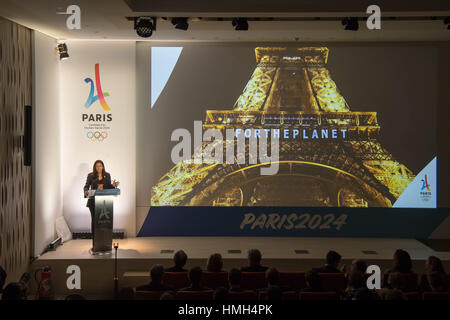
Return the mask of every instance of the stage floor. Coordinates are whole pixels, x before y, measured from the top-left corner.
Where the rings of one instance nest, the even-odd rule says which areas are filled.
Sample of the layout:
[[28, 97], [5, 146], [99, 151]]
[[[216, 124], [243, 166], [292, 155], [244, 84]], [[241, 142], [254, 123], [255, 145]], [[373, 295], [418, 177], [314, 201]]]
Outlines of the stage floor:
[[[246, 259], [248, 249], [259, 248], [265, 259], [323, 259], [329, 250], [334, 250], [340, 253], [344, 259], [352, 259], [359, 258], [388, 260], [392, 259], [394, 251], [399, 248], [403, 249], [409, 252], [413, 260], [424, 260], [431, 255], [437, 256], [444, 260], [450, 260], [450, 252], [438, 252], [415, 239], [383, 238], [308, 238], [252, 237], [153, 237], [149, 238], [132, 238], [113, 240], [119, 244], [118, 259], [164, 259], [171, 258], [174, 251], [182, 249], [187, 253], [190, 259], [205, 259], [211, 254], [216, 252], [221, 253], [224, 259]], [[92, 245], [92, 240], [82, 239], [67, 241], [55, 250], [44, 254], [37, 260], [68, 259], [112, 259], [115, 255], [99, 256], [93, 256], [88, 252]], [[228, 253], [231, 249], [235, 253]], [[237, 254], [235, 250], [241, 250]], [[300, 250], [301, 254], [295, 253]]]

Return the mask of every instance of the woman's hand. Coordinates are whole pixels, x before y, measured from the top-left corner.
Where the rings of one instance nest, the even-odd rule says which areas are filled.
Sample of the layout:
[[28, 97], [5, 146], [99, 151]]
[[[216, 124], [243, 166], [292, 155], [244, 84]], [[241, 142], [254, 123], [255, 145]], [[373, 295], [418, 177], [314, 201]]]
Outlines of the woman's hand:
[[115, 178], [112, 183], [112, 186], [115, 188], [117, 188], [120, 182], [115, 180]]
[[84, 191], [84, 196], [85, 198], [88, 197], [88, 190]]

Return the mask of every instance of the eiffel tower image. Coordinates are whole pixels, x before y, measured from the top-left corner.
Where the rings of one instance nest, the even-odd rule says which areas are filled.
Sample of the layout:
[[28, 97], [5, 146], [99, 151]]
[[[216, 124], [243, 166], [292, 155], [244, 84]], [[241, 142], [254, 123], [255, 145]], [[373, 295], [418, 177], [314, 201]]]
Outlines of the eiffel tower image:
[[104, 219], [110, 219], [110, 212], [106, 210], [106, 199], [105, 201], [104, 199], [103, 204], [101, 211], [99, 215], [99, 220]]
[[203, 129], [215, 128], [219, 130], [245, 128], [291, 130], [325, 132], [334, 129], [347, 131], [345, 139], [298, 139], [280, 139], [279, 144], [279, 172], [270, 176], [261, 176], [259, 165], [241, 164], [197, 164], [190, 161], [177, 164], [152, 187], [151, 206], [324, 206], [347, 207], [391, 207], [415, 176], [405, 165], [399, 162], [378, 141], [380, 129], [376, 112], [353, 112], [340, 93], [326, 66], [329, 50], [325, 47], [302, 47], [298, 48], [276, 47], [256, 47], [255, 52], [257, 65], [251, 77], [232, 110], [207, 110]]

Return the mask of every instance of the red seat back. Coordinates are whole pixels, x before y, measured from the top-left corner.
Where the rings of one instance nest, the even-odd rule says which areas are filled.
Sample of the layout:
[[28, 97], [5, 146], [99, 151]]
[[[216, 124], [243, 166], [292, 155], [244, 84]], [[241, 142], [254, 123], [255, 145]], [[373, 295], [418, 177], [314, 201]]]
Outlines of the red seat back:
[[162, 281], [164, 285], [169, 286], [175, 289], [176, 290], [187, 287], [190, 285], [187, 272], [165, 272], [163, 277], [163, 281]]
[[208, 300], [212, 300], [213, 296], [213, 291], [211, 290], [205, 290], [203, 291], [178, 291], [176, 294], [176, 299], [179, 300], [200, 301]]
[[245, 290], [254, 290], [267, 287], [267, 282], [265, 276], [265, 272], [242, 272], [241, 275], [241, 288]]
[[280, 286], [287, 286], [295, 290], [300, 290], [307, 287], [306, 286], [305, 273], [303, 272], [280, 272], [280, 276], [279, 281]]
[[202, 285], [209, 288], [215, 289], [219, 287], [223, 287], [228, 288], [228, 273], [226, 272], [203, 272], [202, 275]]
[[423, 300], [449, 300], [450, 302], [450, 292], [439, 292], [427, 291], [423, 293]]
[[[428, 281], [427, 275], [426, 274], [422, 274], [421, 277], [420, 285], [420, 289], [422, 292], [429, 291], [431, 292], [432, 291]], [[450, 291], [450, 274], [446, 274], [445, 276], [444, 274], [444, 282], [446, 290]]]
[[414, 273], [404, 273], [406, 274], [401, 274], [401, 278], [403, 278], [403, 282], [405, 286], [404, 292], [418, 291], [418, 274]]
[[321, 284], [323, 289], [329, 291], [336, 291], [336, 292], [345, 290], [346, 285], [346, 281], [344, 273], [319, 273], [319, 276]]
[[246, 290], [242, 291], [229, 291], [228, 295], [228, 299], [232, 301], [256, 301], [257, 299], [257, 295], [255, 291], [253, 290]]
[[338, 296], [336, 292], [301, 292], [300, 295], [300, 300], [307, 301], [329, 301], [338, 300]]
[[[412, 272], [410, 273], [400, 273], [400, 277], [401, 281], [403, 284], [404, 288], [402, 288], [404, 292], [418, 291], [419, 287], [418, 282], [418, 276], [416, 273]], [[389, 273], [384, 275], [383, 280], [383, 285], [384, 287], [388, 287], [388, 279]]]

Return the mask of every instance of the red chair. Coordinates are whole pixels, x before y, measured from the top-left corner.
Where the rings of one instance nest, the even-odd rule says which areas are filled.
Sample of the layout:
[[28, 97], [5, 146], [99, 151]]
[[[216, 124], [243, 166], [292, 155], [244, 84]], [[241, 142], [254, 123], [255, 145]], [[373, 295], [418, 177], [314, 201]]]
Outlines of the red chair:
[[245, 290], [254, 290], [267, 287], [267, 282], [265, 276], [265, 272], [242, 272], [241, 275], [241, 288]]
[[212, 300], [213, 296], [213, 290], [206, 290], [204, 291], [178, 291], [176, 294], [176, 300], [195, 301], [199, 301]]
[[162, 281], [164, 285], [174, 288], [176, 290], [187, 287], [190, 285], [187, 272], [165, 272]]
[[[421, 292], [427, 292], [432, 291], [430, 286], [428, 282], [428, 279], [426, 274], [422, 274], [420, 280], [419, 288]], [[445, 276], [444, 274], [444, 281], [446, 290], [449, 290], [450, 292], [450, 274], [446, 274]]]
[[135, 294], [135, 300], [159, 300], [161, 296], [165, 291], [136, 291]]
[[424, 292], [429, 291], [431, 291], [431, 287], [429, 285], [428, 281], [427, 276], [426, 274], [422, 274], [420, 278], [420, 282], [419, 287], [420, 287], [420, 291]]
[[300, 300], [307, 301], [334, 301], [338, 300], [338, 296], [336, 292], [301, 292], [300, 295]]
[[[399, 276], [400, 274], [401, 284], [402, 282], [404, 287], [403, 290], [405, 292], [419, 291], [418, 277], [418, 274], [417, 274], [413, 272], [409, 273], [400, 273]], [[388, 280], [389, 272], [388, 274], [384, 274], [383, 281], [383, 286], [386, 287], [388, 286]]]
[[[284, 301], [293, 301], [298, 300], [298, 293], [294, 291], [284, 291], [286, 292], [282, 292], [282, 298], [280, 298]], [[260, 301], [264, 301], [267, 300], [267, 291], [265, 290], [261, 290], [263, 291], [259, 291], [259, 299]]]
[[203, 272], [202, 275], [202, 285], [209, 288], [214, 289], [218, 288], [219, 287], [223, 287], [228, 288], [228, 273], [226, 272]]
[[255, 291], [253, 290], [245, 290], [241, 291], [229, 291], [228, 294], [228, 300], [235, 301], [256, 301], [257, 299], [257, 295]]
[[346, 287], [346, 281], [344, 273], [319, 273], [319, 276], [321, 284], [323, 289], [329, 291], [336, 291], [334, 292], [344, 291]]
[[307, 287], [305, 277], [305, 273], [303, 272], [280, 272], [279, 276], [279, 282], [280, 286], [286, 286], [291, 288], [295, 290], [299, 290], [303, 289]]
[[433, 300], [449, 300], [450, 302], [450, 292], [441, 292], [427, 291], [423, 293], [423, 300], [428, 300], [426, 301]]

